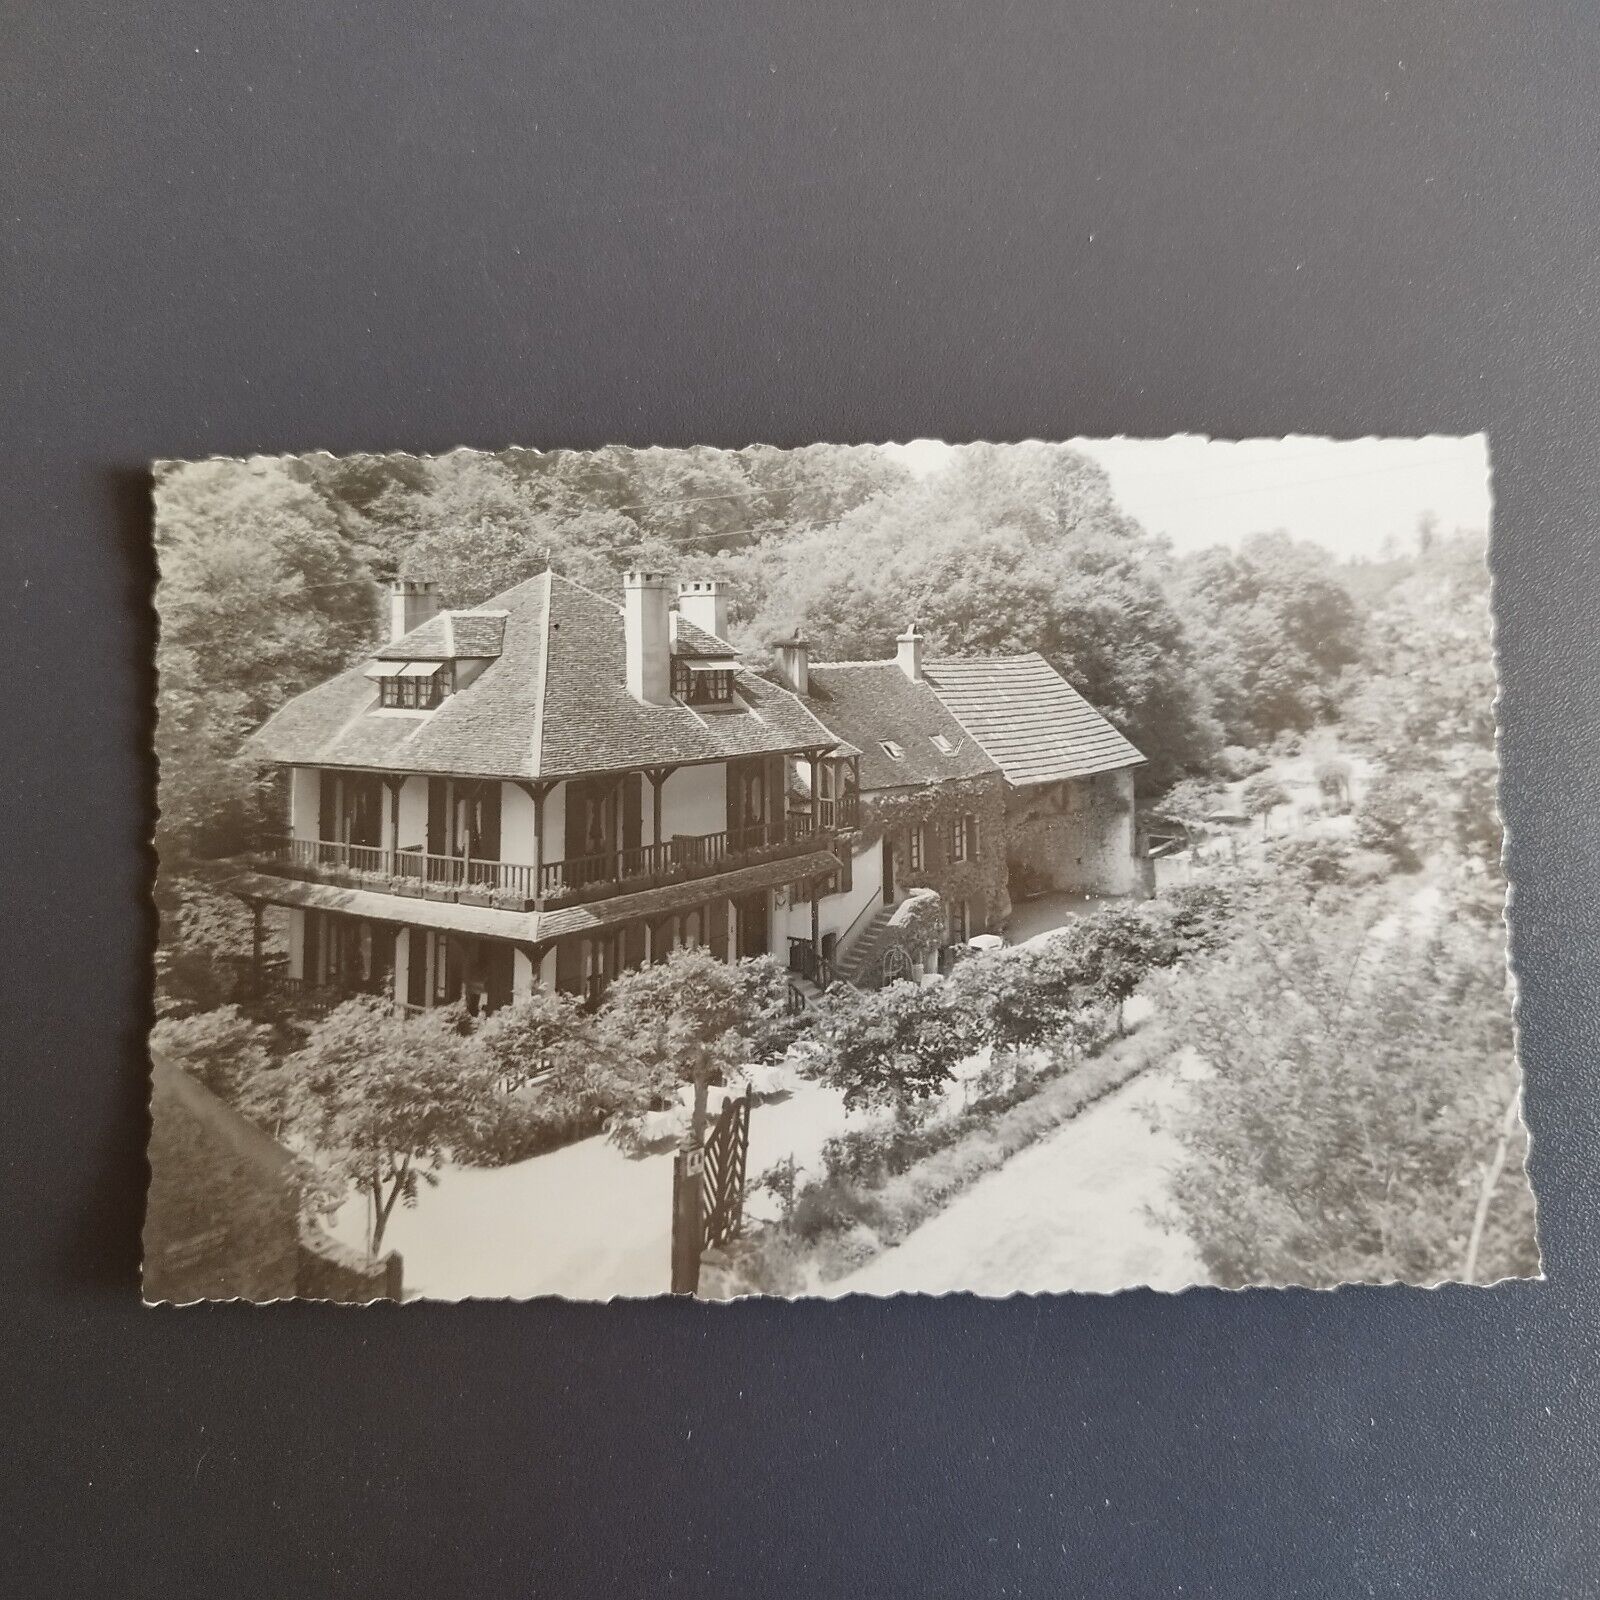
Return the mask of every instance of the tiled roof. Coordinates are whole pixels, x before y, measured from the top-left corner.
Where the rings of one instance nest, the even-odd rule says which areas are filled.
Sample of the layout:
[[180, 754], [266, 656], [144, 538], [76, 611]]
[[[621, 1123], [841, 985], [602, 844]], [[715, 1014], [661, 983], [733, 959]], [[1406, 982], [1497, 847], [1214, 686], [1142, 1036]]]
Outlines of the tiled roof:
[[738, 655], [735, 647], [726, 641], [700, 628], [676, 610], [672, 615], [672, 642], [674, 653], [688, 658], [705, 659], [718, 659]]
[[1002, 770], [1010, 783], [1019, 786], [1074, 778], [1136, 765], [1146, 758], [1039, 655], [1032, 653], [1017, 657], [941, 661], [925, 664], [924, 677], [946, 707]]
[[[911, 682], [895, 661], [820, 664], [809, 669], [808, 707], [842, 743], [860, 750], [860, 779], [862, 790], [884, 790], [995, 773], [997, 767], [945, 708], [928, 685]], [[948, 755], [934, 742], [935, 736], [944, 738], [953, 749]], [[902, 752], [898, 760], [883, 747], [887, 740]]]
[[[556, 777], [805, 749], [833, 743], [833, 737], [793, 694], [741, 668], [735, 677], [741, 710], [700, 712], [679, 704], [656, 708], [637, 703], [626, 690], [624, 625], [621, 606], [554, 573], [543, 573], [496, 597], [479, 611], [503, 611], [501, 652], [476, 679], [429, 713], [380, 710], [364, 663], [287, 703], [247, 743], [245, 753], [257, 761], [314, 766], [353, 766], [426, 773], [511, 777]], [[393, 647], [424, 660], [410, 636]]]
[[493, 658], [501, 653], [507, 613], [503, 610], [479, 609], [442, 612], [400, 638], [380, 648], [375, 654], [378, 660], [440, 660]]

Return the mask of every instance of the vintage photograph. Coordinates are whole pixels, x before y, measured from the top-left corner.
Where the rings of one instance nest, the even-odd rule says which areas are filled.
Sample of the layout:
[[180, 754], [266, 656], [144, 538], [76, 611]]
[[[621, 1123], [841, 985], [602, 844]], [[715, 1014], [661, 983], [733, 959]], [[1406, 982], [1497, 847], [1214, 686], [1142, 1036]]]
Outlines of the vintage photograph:
[[166, 462], [157, 465], [159, 854], [145, 1295], [150, 1301], [1022, 1293], [1501, 1280], [1540, 1272], [1505, 937], [1491, 588], [1489, 443], [1483, 438], [1222, 440], [469, 452]]

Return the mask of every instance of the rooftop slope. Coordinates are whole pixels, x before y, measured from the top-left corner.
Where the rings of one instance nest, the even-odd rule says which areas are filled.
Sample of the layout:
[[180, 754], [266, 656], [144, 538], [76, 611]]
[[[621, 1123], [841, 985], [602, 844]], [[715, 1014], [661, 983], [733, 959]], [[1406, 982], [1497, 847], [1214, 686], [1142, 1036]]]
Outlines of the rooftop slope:
[[[842, 742], [860, 751], [860, 782], [863, 790], [883, 790], [996, 773], [996, 765], [976, 744], [926, 684], [912, 683], [895, 661], [820, 664], [809, 669], [808, 707]], [[901, 760], [894, 759], [883, 749], [883, 741], [893, 742], [904, 752]], [[933, 742], [935, 736], [944, 737], [953, 748], [948, 756]]]
[[[833, 743], [832, 737], [795, 696], [743, 669], [736, 676], [743, 711], [699, 713], [684, 706], [648, 707], [627, 693], [622, 606], [558, 575], [545, 572], [486, 602], [477, 612], [504, 611], [499, 652], [476, 680], [427, 714], [381, 711], [363, 663], [288, 702], [246, 742], [245, 755], [263, 763], [367, 767], [409, 772], [496, 777], [557, 777], [811, 748]], [[408, 636], [422, 660], [437, 645], [431, 621]], [[690, 648], [709, 648], [709, 636], [694, 631]], [[401, 640], [383, 649], [385, 659], [396, 659]]]
[[1021, 656], [972, 660], [943, 660], [925, 665], [925, 677], [948, 711], [998, 765], [1011, 785], [1022, 786], [1071, 779], [1139, 764], [1146, 758], [1036, 652]]

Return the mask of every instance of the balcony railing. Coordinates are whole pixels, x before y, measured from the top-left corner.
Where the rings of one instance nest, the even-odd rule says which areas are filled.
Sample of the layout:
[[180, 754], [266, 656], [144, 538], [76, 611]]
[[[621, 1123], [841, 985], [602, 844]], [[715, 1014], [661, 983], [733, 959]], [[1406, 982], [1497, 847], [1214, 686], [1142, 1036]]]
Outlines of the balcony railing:
[[714, 874], [800, 850], [812, 839], [815, 831], [809, 811], [776, 821], [703, 835], [678, 835], [659, 844], [572, 857], [536, 866], [430, 853], [419, 849], [394, 850], [330, 841], [276, 837], [254, 853], [258, 864], [284, 873], [394, 893], [519, 909], [602, 897], [622, 886], [641, 887], [652, 883]]
[[830, 831], [846, 831], [856, 829], [859, 825], [859, 797], [854, 793], [832, 798], [823, 797], [818, 802], [818, 820], [822, 829]]

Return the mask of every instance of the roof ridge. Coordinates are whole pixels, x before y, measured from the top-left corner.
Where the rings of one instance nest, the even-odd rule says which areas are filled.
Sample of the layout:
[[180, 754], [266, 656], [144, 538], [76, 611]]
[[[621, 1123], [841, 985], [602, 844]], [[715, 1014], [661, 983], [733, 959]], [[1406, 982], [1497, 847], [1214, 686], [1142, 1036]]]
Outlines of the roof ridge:
[[538, 660], [539, 677], [533, 704], [533, 724], [530, 740], [530, 765], [532, 776], [542, 776], [542, 756], [545, 714], [545, 701], [549, 678], [548, 664], [549, 654], [551, 599], [551, 579], [556, 575], [547, 567], [545, 575], [544, 613], [540, 625]]
[[1034, 660], [1042, 661], [1046, 666], [1050, 665], [1048, 659], [1037, 649], [1014, 654], [965, 657], [954, 656], [933, 658], [924, 663], [925, 667], [933, 666], [1002, 664]]
[[897, 658], [891, 657], [882, 659], [829, 661], [813, 663], [808, 670], [866, 667], [872, 666], [877, 667], [890, 666], [898, 668], [899, 664]]

